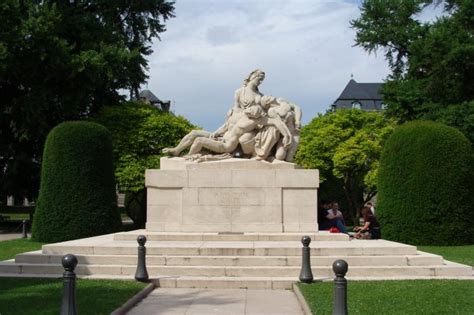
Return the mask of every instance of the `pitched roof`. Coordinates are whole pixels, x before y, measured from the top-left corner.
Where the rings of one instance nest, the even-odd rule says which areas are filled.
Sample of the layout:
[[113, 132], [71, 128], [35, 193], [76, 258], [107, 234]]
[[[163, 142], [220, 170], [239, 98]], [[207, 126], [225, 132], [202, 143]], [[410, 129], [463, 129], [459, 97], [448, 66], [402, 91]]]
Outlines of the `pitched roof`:
[[139, 93], [139, 99], [142, 98], [144, 98], [148, 100], [152, 103], [157, 103], [161, 101], [149, 90], [144, 90]]
[[383, 83], [357, 83], [355, 80], [351, 79], [348, 83], [339, 97], [338, 100], [353, 100], [357, 99], [362, 100], [381, 100], [382, 98], [380, 91]]

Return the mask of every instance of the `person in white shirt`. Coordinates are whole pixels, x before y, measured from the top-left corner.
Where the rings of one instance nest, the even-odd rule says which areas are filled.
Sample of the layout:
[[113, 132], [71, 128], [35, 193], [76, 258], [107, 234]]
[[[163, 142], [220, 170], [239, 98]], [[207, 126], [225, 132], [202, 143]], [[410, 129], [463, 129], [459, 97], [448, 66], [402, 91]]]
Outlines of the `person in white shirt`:
[[339, 206], [338, 202], [332, 202], [330, 208], [328, 209], [325, 217], [326, 219], [324, 222], [324, 229], [328, 229], [332, 227], [336, 227], [340, 230], [339, 231], [343, 233], [347, 233], [347, 229], [346, 229], [344, 220], [342, 212], [339, 210]]

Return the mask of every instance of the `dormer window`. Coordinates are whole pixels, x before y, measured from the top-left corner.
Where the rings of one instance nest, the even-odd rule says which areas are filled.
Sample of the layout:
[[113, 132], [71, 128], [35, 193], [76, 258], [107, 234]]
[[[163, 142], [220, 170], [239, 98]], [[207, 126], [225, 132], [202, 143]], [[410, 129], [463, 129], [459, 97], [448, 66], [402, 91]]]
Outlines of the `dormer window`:
[[352, 104], [352, 109], [357, 109], [361, 110], [362, 108], [362, 107], [361, 103], [357, 101], [353, 101]]

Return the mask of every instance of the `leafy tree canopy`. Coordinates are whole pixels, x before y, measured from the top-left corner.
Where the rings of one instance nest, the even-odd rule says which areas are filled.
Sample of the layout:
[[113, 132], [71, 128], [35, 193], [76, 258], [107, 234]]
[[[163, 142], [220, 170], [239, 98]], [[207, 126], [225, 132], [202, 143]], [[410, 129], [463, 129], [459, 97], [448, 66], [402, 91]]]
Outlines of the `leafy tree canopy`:
[[343, 109], [318, 116], [302, 129], [300, 143], [296, 158], [297, 163], [306, 168], [319, 168], [322, 181], [333, 176], [344, 181], [343, 187], [349, 206], [350, 215], [355, 218], [357, 209], [366, 201], [372, 198], [376, 192], [376, 178], [379, 162], [379, 158], [383, 143], [393, 130], [394, 122], [386, 119], [380, 113], [357, 110], [346, 110]]
[[[401, 122], [417, 119], [424, 119], [441, 121], [459, 129], [473, 142], [474, 136], [474, 2], [470, 0], [364, 0], [361, 7], [361, 16], [350, 23], [357, 32], [355, 42], [371, 54], [383, 49], [392, 72], [383, 88], [384, 102], [388, 104], [387, 114], [396, 118]], [[443, 5], [444, 11], [443, 15], [434, 21], [422, 22], [417, 17], [427, 5]]]
[[125, 192], [138, 192], [145, 188], [144, 176], [146, 169], [159, 169], [159, 160], [162, 155], [161, 150], [166, 147], [173, 147], [189, 132], [196, 127], [183, 117], [164, 112], [151, 105], [140, 102], [128, 102], [118, 106], [106, 106], [92, 119], [108, 128], [112, 133], [116, 180], [120, 191]]
[[126, 193], [125, 204], [125, 210], [132, 219], [137, 227], [144, 227], [146, 220], [146, 208], [145, 173], [146, 169], [158, 169], [160, 165], [161, 150], [166, 147], [173, 147], [190, 131], [196, 128], [183, 117], [164, 112], [151, 105], [140, 102], [128, 102], [118, 106], [106, 106], [93, 119], [97, 122], [107, 127], [112, 133], [116, 182], [119, 190]]
[[106, 104], [117, 104], [122, 98], [118, 92], [119, 88], [136, 91], [146, 79], [147, 56], [151, 54], [151, 41], [165, 30], [164, 22], [173, 16], [174, 3], [166, 0], [128, 1], [85, 0], [66, 1], [5, 0], [0, 3], [0, 18], [2, 25], [0, 33], [0, 173], [2, 186], [0, 193], [7, 194], [24, 189], [34, 194], [38, 187], [38, 173], [44, 141], [50, 129], [62, 121], [82, 119], [97, 111]]

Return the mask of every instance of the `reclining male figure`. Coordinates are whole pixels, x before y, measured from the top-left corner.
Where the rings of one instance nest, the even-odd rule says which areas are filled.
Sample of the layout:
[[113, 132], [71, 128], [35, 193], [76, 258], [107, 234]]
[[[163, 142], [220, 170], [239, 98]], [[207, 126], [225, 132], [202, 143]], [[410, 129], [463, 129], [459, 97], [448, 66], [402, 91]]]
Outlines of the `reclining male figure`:
[[207, 149], [216, 153], [231, 153], [236, 149], [239, 143], [239, 138], [246, 133], [258, 128], [258, 126], [274, 125], [283, 136], [283, 142], [284, 146], [288, 146], [291, 144], [292, 140], [291, 134], [288, 128], [279, 117], [271, 118], [267, 116], [261, 106], [255, 105], [247, 108], [243, 111], [245, 115], [242, 115], [238, 120], [235, 125], [224, 134], [222, 141], [215, 140], [210, 138], [199, 137], [194, 140], [189, 152], [190, 155], [200, 153], [202, 149]]

